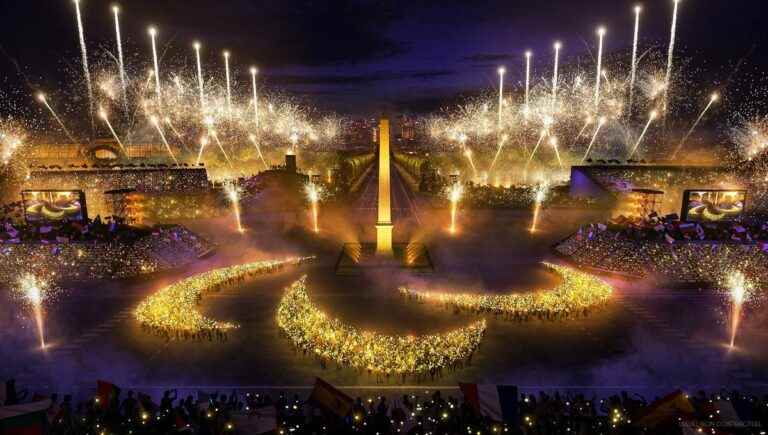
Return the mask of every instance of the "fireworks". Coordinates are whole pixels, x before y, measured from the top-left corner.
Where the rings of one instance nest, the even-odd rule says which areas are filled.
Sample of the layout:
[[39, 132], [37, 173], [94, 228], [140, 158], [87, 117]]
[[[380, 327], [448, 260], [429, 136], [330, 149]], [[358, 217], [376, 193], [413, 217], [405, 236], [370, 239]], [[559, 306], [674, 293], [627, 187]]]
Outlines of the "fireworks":
[[277, 309], [277, 324], [298, 348], [311, 352], [323, 359], [328, 359], [344, 366], [386, 374], [413, 374], [428, 373], [433, 370], [448, 366], [469, 358], [478, 347], [486, 329], [486, 322], [481, 320], [464, 327], [444, 333], [415, 336], [401, 336], [385, 335], [369, 331], [362, 331], [337, 319], [332, 319], [313, 304], [308, 295], [305, 276], [288, 287]]
[[202, 66], [200, 54], [201, 44], [197, 41], [193, 43], [193, 47], [195, 51], [196, 57], [197, 73], [197, 77], [199, 89], [199, 95], [200, 111], [203, 115], [205, 112], [205, 102], [204, 85], [202, 71]]
[[669, 90], [671, 86], [672, 70], [677, 27], [678, 6], [681, 0], [673, 0], [674, 5], [672, 21], [670, 33], [670, 42], [668, 47], [667, 64], [666, 73], [664, 83], [664, 105], [665, 115], [666, 115], [669, 103]]
[[320, 197], [320, 192], [318, 186], [313, 183], [309, 183], [305, 188], [306, 194], [311, 206], [313, 229], [315, 233], [319, 233], [318, 214], [318, 204]]
[[549, 185], [546, 182], [540, 183], [534, 191], [534, 209], [531, 224], [529, 231], [532, 234], [536, 232], [538, 223], [541, 206], [546, 197], [549, 189]]
[[729, 297], [731, 305], [730, 322], [730, 348], [734, 347], [736, 338], [742, 315], [742, 310], [745, 302], [750, 298], [754, 288], [753, 284], [748, 280], [742, 272], [738, 271], [733, 271], [728, 276], [727, 281], [727, 285], [729, 289]]
[[127, 152], [123, 144], [117, 135], [109, 121], [107, 113], [102, 109], [100, 109], [99, 112], [99, 117], [104, 121], [108, 128], [110, 132], [120, 147], [123, 151], [123, 152]]
[[598, 121], [598, 125], [586, 150], [584, 156], [581, 161], [583, 163], [587, 158], [597, 138], [600, 131], [607, 121], [605, 117], [601, 117]]
[[561, 277], [563, 281], [552, 289], [502, 295], [497, 295], [482, 293], [447, 293], [417, 290], [404, 287], [400, 289], [401, 293], [417, 300], [448, 305], [473, 311], [507, 315], [521, 318], [558, 316], [566, 318], [579, 315], [604, 304], [609, 300], [613, 290], [609, 284], [594, 276], [568, 267], [543, 262], [544, 266]]
[[499, 89], [498, 112], [498, 118], [497, 129], [501, 130], [502, 117], [503, 103], [503, 94], [504, 80], [504, 76], [506, 72], [506, 67], [499, 67], [498, 71], [499, 77]]
[[451, 187], [449, 193], [450, 208], [451, 218], [451, 223], [449, 228], [450, 234], [455, 234], [456, 230], [457, 213], [458, 205], [463, 193], [463, 187], [458, 183], [454, 183]]
[[88, 95], [89, 105], [89, 115], [91, 119], [91, 127], [92, 133], [94, 128], [93, 112], [94, 106], [94, 98], [92, 85], [89, 68], [87, 52], [84, 33], [84, 28], [80, 9], [79, 0], [74, 0], [78, 33], [78, 38], [81, 50], [82, 66]]
[[712, 105], [719, 100], [719, 93], [714, 93], [710, 95], [708, 103], [698, 116], [694, 123], [683, 138], [678, 146], [672, 154], [672, 158], [674, 159], [679, 151], [681, 150], [685, 142], [690, 136], [699, 124]]
[[135, 318], [144, 325], [159, 332], [196, 334], [201, 332], [222, 331], [238, 327], [235, 323], [215, 320], [205, 317], [195, 308], [204, 294], [215, 291], [224, 286], [246, 278], [250, 276], [256, 276], [276, 272], [289, 265], [297, 265], [312, 260], [310, 257], [274, 260], [261, 261], [211, 270], [182, 280], [163, 288], [142, 302], [134, 312]]
[[167, 140], [156, 116], [152, 116], [150, 119], [152, 124], [156, 129], [159, 134], [162, 141], [165, 146], [168, 153], [175, 163], [178, 165], [178, 161], [173, 152]]
[[630, 115], [632, 112], [632, 107], [636, 77], [637, 63], [637, 56], [639, 33], [640, 16], [642, 11], [642, 6], [638, 5], [634, 7], [635, 19], [631, 65], [631, 69], [629, 89], [629, 102], [628, 106]]
[[554, 43], [554, 63], [552, 85], [552, 103], [553, 109], [557, 104], [557, 98], [558, 80], [559, 58], [560, 51], [562, 44], [558, 41]]
[[161, 89], [158, 59], [156, 45], [156, 40], [157, 30], [153, 27], [149, 27], [148, 34], [150, 34], [153, 59], [154, 71], [154, 75], [156, 87], [156, 95], [157, 99], [158, 107], [162, 107]]
[[603, 42], [606, 31], [605, 27], [598, 27], [597, 32], [599, 39], [599, 43], [597, 63], [596, 69], [595, 90], [595, 99], [594, 103], [596, 112], [599, 108], [601, 76], [603, 75], [602, 67], [603, 47]]
[[18, 280], [16, 291], [23, 304], [29, 308], [35, 321], [41, 351], [45, 350], [46, 346], [44, 330], [44, 305], [49, 296], [50, 285], [44, 281], [30, 274], [26, 274]]
[[127, 114], [128, 108], [127, 83], [125, 69], [122, 42], [119, 20], [119, 14], [120, 10], [118, 6], [113, 6], [114, 19], [115, 23], [116, 42], [118, 54], [119, 72], [122, 88], [124, 108]]
[[230, 52], [224, 50], [223, 55], [225, 63], [225, 72], [226, 90], [226, 94], [227, 108], [230, 118], [232, 114], [232, 102], [231, 89], [230, 68], [229, 64]]
[[250, 72], [252, 80], [253, 103], [255, 127], [258, 131], [259, 125], [259, 120], [258, 99], [257, 84], [256, 77], [258, 73], [258, 69], [255, 67], [251, 67]]
[[237, 231], [243, 234], [245, 231], [242, 225], [241, 219], [240, 202], [240, 189], [234, 182], [230, 182], [225, 185], [225, 189], [229, 200], [232, 206], [232, 212], [235, 220]]
[[638, 138], [629, 155], [628, 159], [631, 159], [637, 150], [642, 141], [646, 134], [652, 122], [657, 118], [658, 114], [656, 111], [652, 111], [649, 116], [649, 118], [641, 134]]

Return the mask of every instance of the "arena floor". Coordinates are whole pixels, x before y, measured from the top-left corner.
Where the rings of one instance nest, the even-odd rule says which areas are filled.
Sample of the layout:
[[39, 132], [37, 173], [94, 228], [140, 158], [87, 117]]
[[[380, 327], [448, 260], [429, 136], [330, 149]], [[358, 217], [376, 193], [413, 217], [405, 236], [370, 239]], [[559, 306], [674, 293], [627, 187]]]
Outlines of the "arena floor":
[[[348, 277], [337, 276], [333, 269], [342, 241], [354, 241], [374, 217], [365, 191], [356, 210], [325, 210], [321, 215], [321, 241], [299, 230], [282, 234], [255, 212], [245, 219], [249, 230], [243, 237], [233, 231], [229, 219], [194, 223], [189, 226], [220, 243], [218, 254], [191, 269], [125, 282], [109, 282], [67, 287], [47, 313], [46, 331], [51, 346], [45, 354], [36, 349], [35, 329], [17, 315], [15, 305], [4, 300], [0, 306], [0, 348], [4, 360], [0, 367], [0, 378], [15, 376], [19, 385], [71, 389], [92, 387], [96, 379], [107, 379], [123, 387], [143, 389], [171, 387], [204, 388], [308, 386], [316, 375], [342, 386], [414, 385], [415, 379], [382, 379], [330, 364], [324, 369], [316, 359], [295, 351], [290, 341], [281, 336], [273, 318], [282, 289], [303, 274], [307, 274], [312, 299], [335, 316], [361, 328], [394, 333], [427, 333], [465, 324], [474, 316], [453, 314], [452, 310], [408, 302], [398, 295], [397, 285], [414, 281], [420, 284], [495, 291], [531, 289], [551, 285], [553, 279], [537, 264], [544, 259], [553, 260], [548, 247], [583, 223], [595, 218], [593, 211], [546, 210], [537, 234], [528, 234], [530, 211], [480, 211], [461, 214], [459, 235], [451, 237], [443, 228], [448, 219], [446, 210], [431, 211], [421, 208], [396, 177], [393, 202], [397, 238], [417, 238], [428, 245], [436, 266], [436, 274], [419, 276], [386, 272]], [[515, 322], [490, 318], [487, 333], [470, 366], [421, 381], [422, 385], [455, 385], [457, 381], [516, 384], [525, 388], [628, 389], [659, 392], [678, 386], [713, 389], [724, 385], [760, 389], [767, 386], [766, 315], [748, 315], [736, 350], [728, 351], [720, 298], [710, 291], [651, 288], [644, 284], [614, 281], [617, 297], [604, 309], [582, 320]], [[311, 253], [319, 255], [318, 262], [260, 278], [205, 298], [201, 308], [207, 314], [239, 323], [242, 327], [229, 333], [227, 341], [167, 341], [144, 332], [130, 314], [137, 303], [162, 285], [213, 267], [247, 261]]]

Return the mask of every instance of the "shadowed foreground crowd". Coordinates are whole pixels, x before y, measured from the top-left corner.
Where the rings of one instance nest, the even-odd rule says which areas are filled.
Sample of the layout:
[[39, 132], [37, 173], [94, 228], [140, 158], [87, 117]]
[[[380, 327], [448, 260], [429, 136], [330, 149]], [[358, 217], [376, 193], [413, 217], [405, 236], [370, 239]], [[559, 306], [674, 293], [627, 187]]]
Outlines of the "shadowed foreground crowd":
[[[602, 399], [580, 393], [559, 393], [519, 394], [514, 406], [515, 418], [505, 422], [495, 421], [482, 414], [474, 401], [462, 399], [460, 391], [452, 390], [450, 395], [428, 390], [417, 394], [380, 396], [352, 399], [330, 386], [336, 395], [329, 403], [327, 392], [316, 395], [317, 385], [308, 398], [281, 393], [274, 395], [250, 392], [207, 393], [199, 391], [196, 396], [179, 394], [176, 390], [165, 391], [157, 404], [149, 395], [128, 391], [123, 394], [114, 385], [100, 383], [96, 395], [85, 401], [75, 401], [71, 395], [29, 396], [28, 391], [17, 391], [14, 381], [7, 381], [4, 407], [0, 407], [0, 433], [103, 434], [159, 434], [174, 433], [219, 434], [269, 433], [284, 434], [495, 434], [649, 434], [765, 434], [768, 427], [768, 395], [761, 397], [736, 391], [725, 391], [709, 394], [702, 392], [690, 395], [680, 391], [649, 401], [639, 395], [625, 392]], [[6, 423], [4, 410], [35, 401], [46, 404], [39, 413], [45, 421], [42, 432], [16, 432]], [[338, 406], [340, 397], [349, 401], [346, 408]]]

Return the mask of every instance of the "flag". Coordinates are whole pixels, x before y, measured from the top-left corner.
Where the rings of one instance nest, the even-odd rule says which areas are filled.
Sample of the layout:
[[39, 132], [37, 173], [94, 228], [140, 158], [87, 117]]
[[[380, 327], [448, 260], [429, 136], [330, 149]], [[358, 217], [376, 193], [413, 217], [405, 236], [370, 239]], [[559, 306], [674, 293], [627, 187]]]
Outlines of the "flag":
[[353, 399], [320, 378], [316, 378], [316, 383], [309, 397], [309, 401], [316, 404], [333, 413], [341, 417], [347, 416], [351, 411], [353, 407]]
[[96, 405], [104, 407], [108, 407], [111, 402], [120, 394], [120, 389], [115, 385], [109, 382], [101, 380], [97, 380], [97, 384]]
[[47, 418], [46, 413], [51, 404], [50, 399], [40, 401], [3, 407], [0, 407], [0, 432], [4, 435], [41, 435], [47, 433]]
[[637, 424], [643, 427], [651, 428], [675, 418], [692, 416], [695, 411], [687, 397], [682, 391], [678, 390], [670, 394], [651, 403], [647, 409], [641, 414], [637, 420]]
[[485, 384], [487, 385], [458, 383], [466, 402], [475, 409], [478, 414], [487, 416], [497, 421], [501, 421], [511, 423], [516, 423], [518, 416], [518, 390], [516, 386]]
[[232, 422], [237, 433], [259, 434], [274, 432], [277, 430], [277, 409], [273, 406], [264, 406], [266, 407], [257, 408], [248, 413], [240, 413], [232, 415]]

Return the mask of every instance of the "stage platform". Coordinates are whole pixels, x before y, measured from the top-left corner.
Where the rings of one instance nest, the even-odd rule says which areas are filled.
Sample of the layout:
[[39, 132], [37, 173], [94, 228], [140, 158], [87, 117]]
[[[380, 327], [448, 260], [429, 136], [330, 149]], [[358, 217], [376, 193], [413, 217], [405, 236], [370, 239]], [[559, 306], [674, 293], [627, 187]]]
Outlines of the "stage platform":
[[356, 275], [368, 270], [385, 269], [390, 269], [410, 272], [418, 274], [429, 274], [434, 272], [434, 266], [426, 245], [419, 243], [393, 243], [394, 256], [390, 258], [376, 256], [376, 243], [345, 243], [336, 264], [335, 269], [337, 275]]

